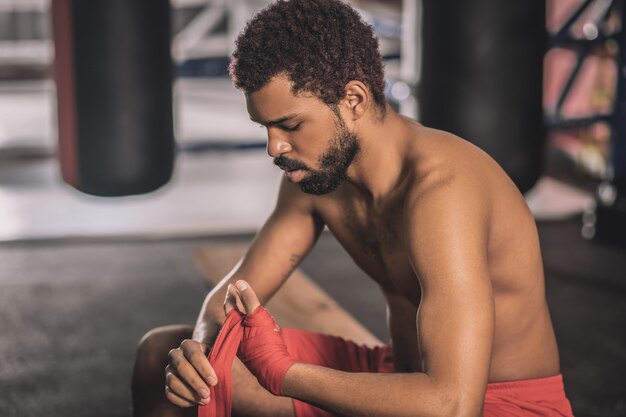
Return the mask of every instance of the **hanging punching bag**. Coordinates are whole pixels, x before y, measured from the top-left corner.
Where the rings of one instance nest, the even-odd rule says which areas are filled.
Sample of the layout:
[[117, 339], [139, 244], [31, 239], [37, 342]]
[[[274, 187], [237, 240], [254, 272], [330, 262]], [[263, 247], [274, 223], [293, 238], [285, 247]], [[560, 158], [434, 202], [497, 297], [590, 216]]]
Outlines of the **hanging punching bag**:
[[541, 174], [545, 136], [542, 108], [542, 68], [547, 39], [545, 25], [545, 1], [512, 0], [508, 1], [494, 0], [452, 1], [423, 0], [423, 62], [419, 91], [420, 121], [427, 126], [448, 131], [471, 141], [491, 155], [505, 170], [523, 193], [533, 186]]
[[165, 184], [171, 177], [174, 159], [174, 147], [172, 105], [172, 62], [170, 56], [170, 6], [168, 0], [52, 0], [52, 9], [55, 46], [55, 75], [57, 87], [59, 132], [59, 152], [62, 176], [67, 183], [86, 193], [103, 196], [117, 196], [150, 192]]

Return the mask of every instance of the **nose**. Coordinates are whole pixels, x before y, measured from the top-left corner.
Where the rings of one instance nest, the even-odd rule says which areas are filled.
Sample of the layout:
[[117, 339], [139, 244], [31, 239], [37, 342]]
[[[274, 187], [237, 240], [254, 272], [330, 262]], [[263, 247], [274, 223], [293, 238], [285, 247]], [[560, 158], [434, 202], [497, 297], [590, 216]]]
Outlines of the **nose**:
[[278, 132], [270, 128], [268, 130], [268, 134], [267, 151], [268, 155], [275, 158], [287, 153], [291, 151], [292, 149], [291, 145], [285, 137], [284, 137]]

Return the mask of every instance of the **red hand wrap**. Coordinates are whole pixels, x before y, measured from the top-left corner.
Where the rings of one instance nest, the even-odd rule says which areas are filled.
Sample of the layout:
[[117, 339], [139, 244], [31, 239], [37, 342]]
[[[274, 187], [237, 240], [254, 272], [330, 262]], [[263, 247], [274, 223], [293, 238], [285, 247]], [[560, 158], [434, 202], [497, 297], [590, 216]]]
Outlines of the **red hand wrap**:
[[288, 353], [280, 330], [267, 310], [260, 305], [250, 314], [245, 317], [243, 321], [244, 330], [242, 340], [237, 355], [240, 359], [257, 379], [261, 385], [274, 395], [282, 395], [281, 385], [284, 376], [288, 369], [295, 363]]
[[208, 359], [218, 379], [218, 384], [215, 386], [209, 386], [210, 392], [210, 402], [206, 405], [202, 405], [198, 406], [198, 417], [231, 417], [232, 391], [232, 363], [236, 354], [241, 338], [243, 331], [242, 321], [244, 316], [236, 310], [232, 310], [226, 317], [226, 319], [208, 355]]
[[275, 395], [281, 395], [281, 386], [284, 375], [291, 365], [295, 363], [288, 354], [278, 327], [266, 309], [260, 306], [247, 316], [236, 310], [230, 311], [208, 356], [209, 361], [215, 372], [219, 382], [215, 387], [210, 386], [211, 398], [209, 404], [198, 407], [198, 417], [230, 417], [231, 413], [232, 389], [232, 363], [237, 352], [242, 361], [258, 379], [259, 383]]

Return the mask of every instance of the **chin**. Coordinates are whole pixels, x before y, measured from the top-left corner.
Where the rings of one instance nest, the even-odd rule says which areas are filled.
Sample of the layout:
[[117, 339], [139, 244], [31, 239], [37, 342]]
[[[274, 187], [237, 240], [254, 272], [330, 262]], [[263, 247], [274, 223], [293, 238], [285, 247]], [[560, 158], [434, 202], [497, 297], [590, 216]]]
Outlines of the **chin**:
[[343, 180], [337, 182], [329, 184], [318, 184], [302, 182], [302, 181], [298, 184], [301, 190], [302, 191], [308, 194], [317, 195], [325, 195], [330, 193], [336, 190], [343, 182]]

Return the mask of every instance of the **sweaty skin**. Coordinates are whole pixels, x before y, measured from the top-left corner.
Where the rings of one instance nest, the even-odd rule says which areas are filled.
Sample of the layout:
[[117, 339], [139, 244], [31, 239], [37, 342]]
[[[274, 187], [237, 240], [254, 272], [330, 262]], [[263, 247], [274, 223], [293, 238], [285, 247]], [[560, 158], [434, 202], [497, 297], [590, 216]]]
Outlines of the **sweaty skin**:
[[[288, 174], [282, 182], [275, 211], [258, 234], [242, 262], [208, 296], [194, 331], [194, 340], [210, 344], [223, 315], [222, 307], [227, 285], [243, 278], [253, 288], [261, 304], [266, 303], [315, 243], [325, 224], [358, 265], [379, 285], [388, 304], [388, 320], [396, 367], [402, 374], [352, 374], [298, 363], [289, 369], [283, 382], [283, 393], [338, 414], [361, 416], [372, 415], [436, 415], [480, 416], [486, 383], [546, 377], [560, 373], [558, 351], [544, 292], [544, 277], [536, 224], [520, 192], [495, 161], [477, 147], [449, 133], [430, 129], [397, 114], [388, 105], [384, 117], [374, 104], [367, 86], [357, 80], [346, 84], [346, 96], [337, 106], [347, 129], [359, 137], [361, 151], [347, 170], [347, 179], [336, 190], [324, 195], [304, 194], [296, 183], [308, 174], [304, 171]], [[281, 155], [315, 169], [336, 130], [335, 115], [330, 108], [314, 96], [305, 93], [293, 94], [288, 78], [278, 75], [260, 90], [246, 96], [250, 118], [268, 128], [268, 154], [275, 159]], [[210, 368], [204, 364], [197, 374], [210, 375]]]

